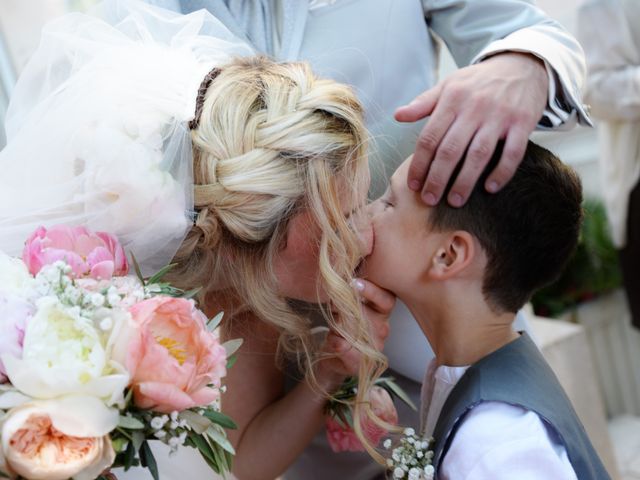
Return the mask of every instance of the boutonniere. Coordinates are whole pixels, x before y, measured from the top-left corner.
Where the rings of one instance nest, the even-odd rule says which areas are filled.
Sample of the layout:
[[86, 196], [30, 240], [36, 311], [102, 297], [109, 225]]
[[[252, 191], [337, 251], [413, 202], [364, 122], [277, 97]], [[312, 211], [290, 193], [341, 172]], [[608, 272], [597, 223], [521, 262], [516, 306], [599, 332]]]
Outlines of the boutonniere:
[[393, 443], [390, 438], [383, 442], [383, 447], [392, 454], [387, 460], [387, 465], [392, 479], [423, 480], [434, 480], [435, 470], [432, 464], [434, 453], [431, 449], [434, 441], [434, 438], [424, 439], [420, 438], [415, 432], [413, 428], [406, 428], [396, 447], [392, 449]]
[[[354, 403], [356, 399], [358, 381], [357, 377], [349, 377], [332, 396], [325, 406], [325, 425], [328, 443], [333, 451], [337, 453], [347, 451], [365, 451], [365, 448], [353, 429]], [[367, 395], [372, 411], [381, 421], [393, 426], [397, 425], [398, 417], [393, 399], [397, 398], [405, 403], [414, 410], [418, 410], [406, 393], [395, 383], [393, 377], [380, 377], [374, 383]], [[370, 418], [363, 416], [361, 420], [362, 431], [368, 441], [374, 448], [378, 446], [381, 440], [391, 432], [378, 425]]]

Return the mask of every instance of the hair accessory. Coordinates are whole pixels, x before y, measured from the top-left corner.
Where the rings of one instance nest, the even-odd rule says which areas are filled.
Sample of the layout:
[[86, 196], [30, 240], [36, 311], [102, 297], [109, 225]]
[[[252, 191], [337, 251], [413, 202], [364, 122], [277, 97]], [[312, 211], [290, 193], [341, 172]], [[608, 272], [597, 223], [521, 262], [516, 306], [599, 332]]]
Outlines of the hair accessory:
[[207, 74], [201, 83], [198, 92], [196, 99], [196, 104], [195, 115], [193, 119], [189, 122], [189, 127], [192, 131], [198, 128], [206, 93], [213, 80], [219, 75], [221, 71], [220, 68], [215, 67]]

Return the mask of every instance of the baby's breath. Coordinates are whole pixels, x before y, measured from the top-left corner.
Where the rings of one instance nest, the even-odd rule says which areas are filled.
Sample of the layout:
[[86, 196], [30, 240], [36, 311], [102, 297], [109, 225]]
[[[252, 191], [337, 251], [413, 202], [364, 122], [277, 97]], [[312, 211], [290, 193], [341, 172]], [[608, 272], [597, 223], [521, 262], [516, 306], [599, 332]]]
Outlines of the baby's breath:
[[387, 459], [387, 466], [391, 473], [393, 479], [420, 480], [433, 480], [435, 471], [432, 465], [433, 451], [428, 449], [433, 441], [431, 437], [427, 442], [418, 437], [412, 428], [405, 429], [397, 447], [391, 450], [392, 443], [390, 439], [385, 440], [383, 444], [384, 448], [391, 451], [390, 458]]

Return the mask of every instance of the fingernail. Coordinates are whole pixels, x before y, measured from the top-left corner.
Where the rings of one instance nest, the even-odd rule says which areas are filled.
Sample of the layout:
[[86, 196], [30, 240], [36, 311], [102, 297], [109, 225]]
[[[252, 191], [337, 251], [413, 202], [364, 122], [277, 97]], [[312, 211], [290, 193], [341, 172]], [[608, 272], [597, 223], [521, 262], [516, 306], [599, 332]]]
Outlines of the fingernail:
[[436, 196], [432, 193], [431, 192], [427, 192], [423, 197], [425, 203], [431, 206], [435, 206], [437, 204], [437, 200]]
[[449, 196], [449, 204], [455, 207], [461, 207], [463, 203], [463, 199], [461, 195], [456, 193], [454, 193]]
[[414, 191], [419, 191], [421, 187], [420, 182], [416, 180], [411, 180], [409, 183], [409, 188]]
[[354, 288], [358, 291], [363, 291], [365, 287], [365, 285], [363, 281], [359, 279], [355, 278], [357, 279], [353, 279], [351, 283], [353, 287]]
[[498, 183], [494, 181], [491, 181], [487, 186], [487, 190], [492, 193], [496, 193], [498, 191], [499, 187]]

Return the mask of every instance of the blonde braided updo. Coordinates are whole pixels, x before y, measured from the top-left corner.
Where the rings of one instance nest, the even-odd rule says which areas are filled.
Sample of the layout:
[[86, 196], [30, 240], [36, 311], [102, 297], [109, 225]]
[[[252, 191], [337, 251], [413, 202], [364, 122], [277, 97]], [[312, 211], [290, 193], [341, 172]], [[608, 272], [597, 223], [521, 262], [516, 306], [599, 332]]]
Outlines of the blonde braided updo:
[[339, 322], [328, 308], [323, 312], [328, 325], [337, 331], [366, 357], [360, 378], [367, 382], [381, 368], [382, 358], [372, 347], [368, 325], [362, 317], [359, 302], [350, 284], [360, 253], [357, 237], [349, 226], [340, 202], [341, 189], [347, 186], [356, 209], [365, 206], [362, 182], [367, 182], [366, 133], [363, 123], [361, 106], [350, 87], [315, 77], [306, 63], [275, 63], [261, 56], [237, 60], [221, 68], [206, 90], [196, 127], [192, 132], [194, 159], [194, 201], [197, 214], [194, 225], [175, 257], [178, 266], [173, 273], [173, 281], [184, 288], [202, 287], [202, 299], [223, 287], [253, 313], [280, 331], [279, 353], [295, 354], [309, 368], [316, 358], [310, 336], [310, 321], [295, 313], [284, 298], [278, 296], [272, 261], [286, 235], [288, 221], [295, 213], [308, 210], [321, 229], [319, 263], [322, 287], [331, 300], [331, 311], [338, 312]]

